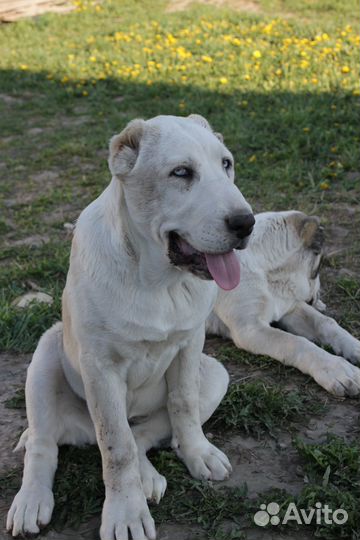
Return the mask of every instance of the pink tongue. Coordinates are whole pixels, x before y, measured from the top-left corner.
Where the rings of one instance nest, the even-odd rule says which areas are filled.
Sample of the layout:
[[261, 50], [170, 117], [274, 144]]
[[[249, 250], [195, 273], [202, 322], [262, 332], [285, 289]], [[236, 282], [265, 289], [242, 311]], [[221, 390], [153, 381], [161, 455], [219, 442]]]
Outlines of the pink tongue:
[[205, 254], [208, 269], [212, 277], [221, 288], [225, 290], [232, 290], [240, 283], [240, 265], [234, 250], [221, 255]]

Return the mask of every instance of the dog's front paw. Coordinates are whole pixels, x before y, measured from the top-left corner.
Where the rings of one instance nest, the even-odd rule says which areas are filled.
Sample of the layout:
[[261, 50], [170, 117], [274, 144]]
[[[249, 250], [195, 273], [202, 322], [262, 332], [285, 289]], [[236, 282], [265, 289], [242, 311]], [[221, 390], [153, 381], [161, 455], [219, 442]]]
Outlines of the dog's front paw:
[[352, 340], [343, 347], [343, 356], [347, 359], [352, 363], [356, 365], [360, 365], [360, 343], [357, 339], [353, 338]]
[[187, 449], [184, 453], [179, 447], [175, 449], [178, 455], [184, 462], [189, 470], [190, 473], [195, 479], [220, 481], [228, 478], [232, 470], [231, 464], [225, 454], [205, 439], [204, 441], [199, 444]]
[[33, 484], [22, 487], [15, 497], [10, 509], [8, 513], [6, 527], [8, 532], [12, 532], [12, 536], [35, 534], [39, 533], [41, 528], [45, 527], [50, 521], [54, 505], [54, 499], [52, 491], [47, 487], [40, 484]]
[[328, 359], [316, 369], [314, 376], [315, 380], [324, 388], [329, 392], [335, 395], [342, 397], [347, 396], [354, 397], [360, 394], [360, 369], [351, 364], [343, 358], [338, 356], [329, 355]]
[[126, 540], [131, 537], [134, 540], [155, 540], [156, 536], [154, 521], [149, 510], [143, 493], [139, 490], [127, 490], [124, 487], [124, 493], [120, 495], [116, 492], [106, 496], [102, 513], [102, 521], [100, 531], [100, 536], [101, 540]]
[[164, 476], [161, 475], [155, 468], [149, 460], [146, 455], [142, 455], [144, 456], [139, 456], [139, 460], [141, 481], [143, 486], [144, 493], [147, 500], [156, 502], [158, 504], [163, 496], [165, 492], [167, 486], [167, 482]]

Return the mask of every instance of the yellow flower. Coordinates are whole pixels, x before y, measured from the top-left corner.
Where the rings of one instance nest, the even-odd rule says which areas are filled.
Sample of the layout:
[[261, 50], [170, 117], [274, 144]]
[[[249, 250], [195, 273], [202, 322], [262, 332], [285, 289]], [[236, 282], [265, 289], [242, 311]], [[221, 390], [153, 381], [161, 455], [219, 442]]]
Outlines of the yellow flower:
[[213, 61], [213, 60], [210, 56], [204, 55], [201, 57], [204, 62], [208, 63], [212, 63]]
[[184, 47], [181, 46], [177, 48], [176, 51], [179, 57], [183, 59], [188, 58], [192, 56], [192, 54], [191, 52], [186, 50]]
[[314, 85], [318, 84], [319, 81], [318, 80], [316, 77], [313, 77], [311, 80], [311, 81]]
[[276, 70], [275, 74], [279, 76], [281, 76], [283, 74], [282, 69], [281, 70], [280, 68]]
[[304, 133], [309, 133], [310, 132], [310, 128], [308, 127], [304, 127], [303, 130]]
[[319, 186], [321, 190], [328, 190], [330, 187], [329, 183], [325, 181], [321, 182]]
[[177, 39], [171, 34], [169, 34], [167, 35], [167, 39], [169, 43], [169, 44], [173, 44], [176, 43]]
[[219, 80], [219, 82], [223, 85], [229, 84], [228, 83], [228, 79], [225, 77], [221, 77]]
[[338, 147], [336, 146], [334, 146], [330, 148], [330, 150], [332, 153], [336, 153], [338, 151]]
[[255, 50], [253, 53], [253, 57], [257, 59], [261, 58], [262, 56], [261, 52], [259, 50]]
[[252, 163], [256, 161], [257, 159], [257, 157], [254, 153], [248, 160], [249, 163]]
[[20, 67], [20, 69], [26, 71], [24, 70], [28, 70], [28, 66], [25, 64], [21, 64]]
[[300, 63], [300, 67], [301, 69], [305, 69], [309, 66], [309, 62], [306, 60], [302, 60]]
[[88, 91], [84, 90], [82, 93], [82, 95], [86, 97], [87, 95], [88, 97]]
[[347, 74], [348, 73], [351, 71], [349, 66], [345, 65], [346, 66], [343, 66], [341, 71], [342, 71], [343, 74]]
[[247, 73], [244, 77], [244, 79], [248, 81], [252, 79], [251, 78]]
[[90, 62], [96, 62], [97, 60], [98, 59], [94, 56], [90, 56], [89, 58]]

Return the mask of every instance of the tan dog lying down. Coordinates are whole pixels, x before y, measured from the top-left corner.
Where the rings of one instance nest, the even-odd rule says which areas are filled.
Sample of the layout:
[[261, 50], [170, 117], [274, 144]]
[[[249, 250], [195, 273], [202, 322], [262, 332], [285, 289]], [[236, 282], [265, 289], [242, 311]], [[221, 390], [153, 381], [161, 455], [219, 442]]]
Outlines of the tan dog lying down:
[[[237, 346], [255, 354], [268, 355], [311, 376], [326, 390], [338, 396], [354, 396], [360, 393], [360, 370], [348, 362], [360, 363], [360, 343], [332, 319], [319, 312], [325, 310], [325, 305], [320, 301], [319, 294], [320, 285], [319, 272], [323, 234], [318, 218], [305, 216], [302, 212], [290, 211], [257, 214], [255, 226], [246, 250], [237, 253], [241, 269], [240, 285], [228, 292], [220, 290], [215, 308], [207, 323], [207, 332], [231, 338]], [[312, 342], [331, 346], [336, 355], [327, 352]], [[274, 322], [281, 328], [271, 327]]]

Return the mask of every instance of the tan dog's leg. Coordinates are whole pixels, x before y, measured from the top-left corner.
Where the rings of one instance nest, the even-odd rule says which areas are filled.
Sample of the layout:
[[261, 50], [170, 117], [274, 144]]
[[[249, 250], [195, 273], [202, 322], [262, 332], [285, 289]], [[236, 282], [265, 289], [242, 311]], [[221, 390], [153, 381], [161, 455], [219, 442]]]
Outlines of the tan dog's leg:
[[[147, 498], [158, 502], [164, 494], [166, 487], [166, 479], [158, 473], [146, 456], [146, 452], [152, 448], [161, 446], [164, 441], [170, 441], [172, 434], [172, 430], [167, 409], [164, 407], [152, 415], [144, 422], [131, 427], [138, 447], [141, 475], [144, 491]], [[201, 424], [205, 423], [212, 415], [218, 406], [225, 394], [228, 386], [229, 377], [224, 367], [216, 360], [202, 353], [201, 359], [200, 374], [200, 398], [199, 402], [200, 410], [200, 420]]]
[[305, 303], [301, 303], [291, 312], [281, 319], [280, 323], [290, 332], [305, 337], [310, 340], [321, 344], [331, 346], [335, 353], [344, 357], [354, 364], [360, 363], [360, 341], [355, 338], [338, 324], [335, 320], [321, 313], [311, 306]]
[[[183, 460], [194, 478], [213, 480], [222, 480], [228, 477], [231, 470], [231, 465], [225, 454], [207, 440], [201, 427], [200, 406], [200, 390], [202, 349], [204, 341], [204, 331], [201, 327], [187, 347], [179, 351], [177, 356], [166, 373], [167, 382], [169, 387], [168, 406], [169, 417], [172, 428], [172, 445], [179, 458]], [[219, 376], [222, 381], [228, 375], [225, 369], [219, 364]], [[221, 377], [221, 372], [225, 373]]]
[[17, 449], [26, 448], [22, 486], [9, 511], [7, 521], [7, 528], [14, 536], [39, 533], [39, 528], [49, 524], [54, 504], [52, 490], [53, 479], [57, 464], [58, 444], [70, 444], [79, 445], [95, 443], [95, 431], [85, 402], [75, 395], [65, 379], [62, 367], [61, 358], [63, 354], [62, 339], [62, 323], [57, 323], [42, 336], [29, 367], [26, 385], [26, 404], [29, 428], [21, 436]]
[[306, 338], [290, 334], [284, 331], [270, 327], [265, 324], [251, 325], [237, 324], [233, 320], [229, 326], [232, 339], [237, 346], [255, 354], [267, 355], [287, 365], [295, 367], [304, 373], [312, 376], [318, 384], [329, 392], [339, 396], [347, 395], [352, 396], [358, 395], [360, 391], [360, 370], [339, 356], [332, 355], [314, 344]]
[[58, 427], [56, 402], [57, 384], [61, 372], [61, 368], [57, 346], [58, 335], [57, 325], [45, 333], [40, 340], [28, 370], [26, 385], [26, 394], [27, 412], [29, 427], [24, 433], [17, 448], [26, 447], [22, 485], [14, 500], [8, 513], [6, 527], [8, 531], [12, 531], [13, 536], [38, 533], [40, 528], [48, 524], [51, 518], [54, 505], [52, 489], [53, 480], [57, 465], [58, 445]]
[[154, 522], [151, 516], [142, 487], [139, 465], [138, 450], [128, 422], [126, 396], [127, 396], [126, 369], [122, 371], [118, 362], [112, 360], [111, 355], [106, 349], [102, 350], [102, 344], [93, 343], [90, 350], [83, 350], [81, 360], [81, 372], [89, 411], [95, 427], [97, 440], [102, 458], [103, 478], [105, 486], [105, 499], [102, 512], [102, 519], [100, 533], [101, 540], [127, 540], [131, 533], [132, 540], [154, 540], [156, 536]]

